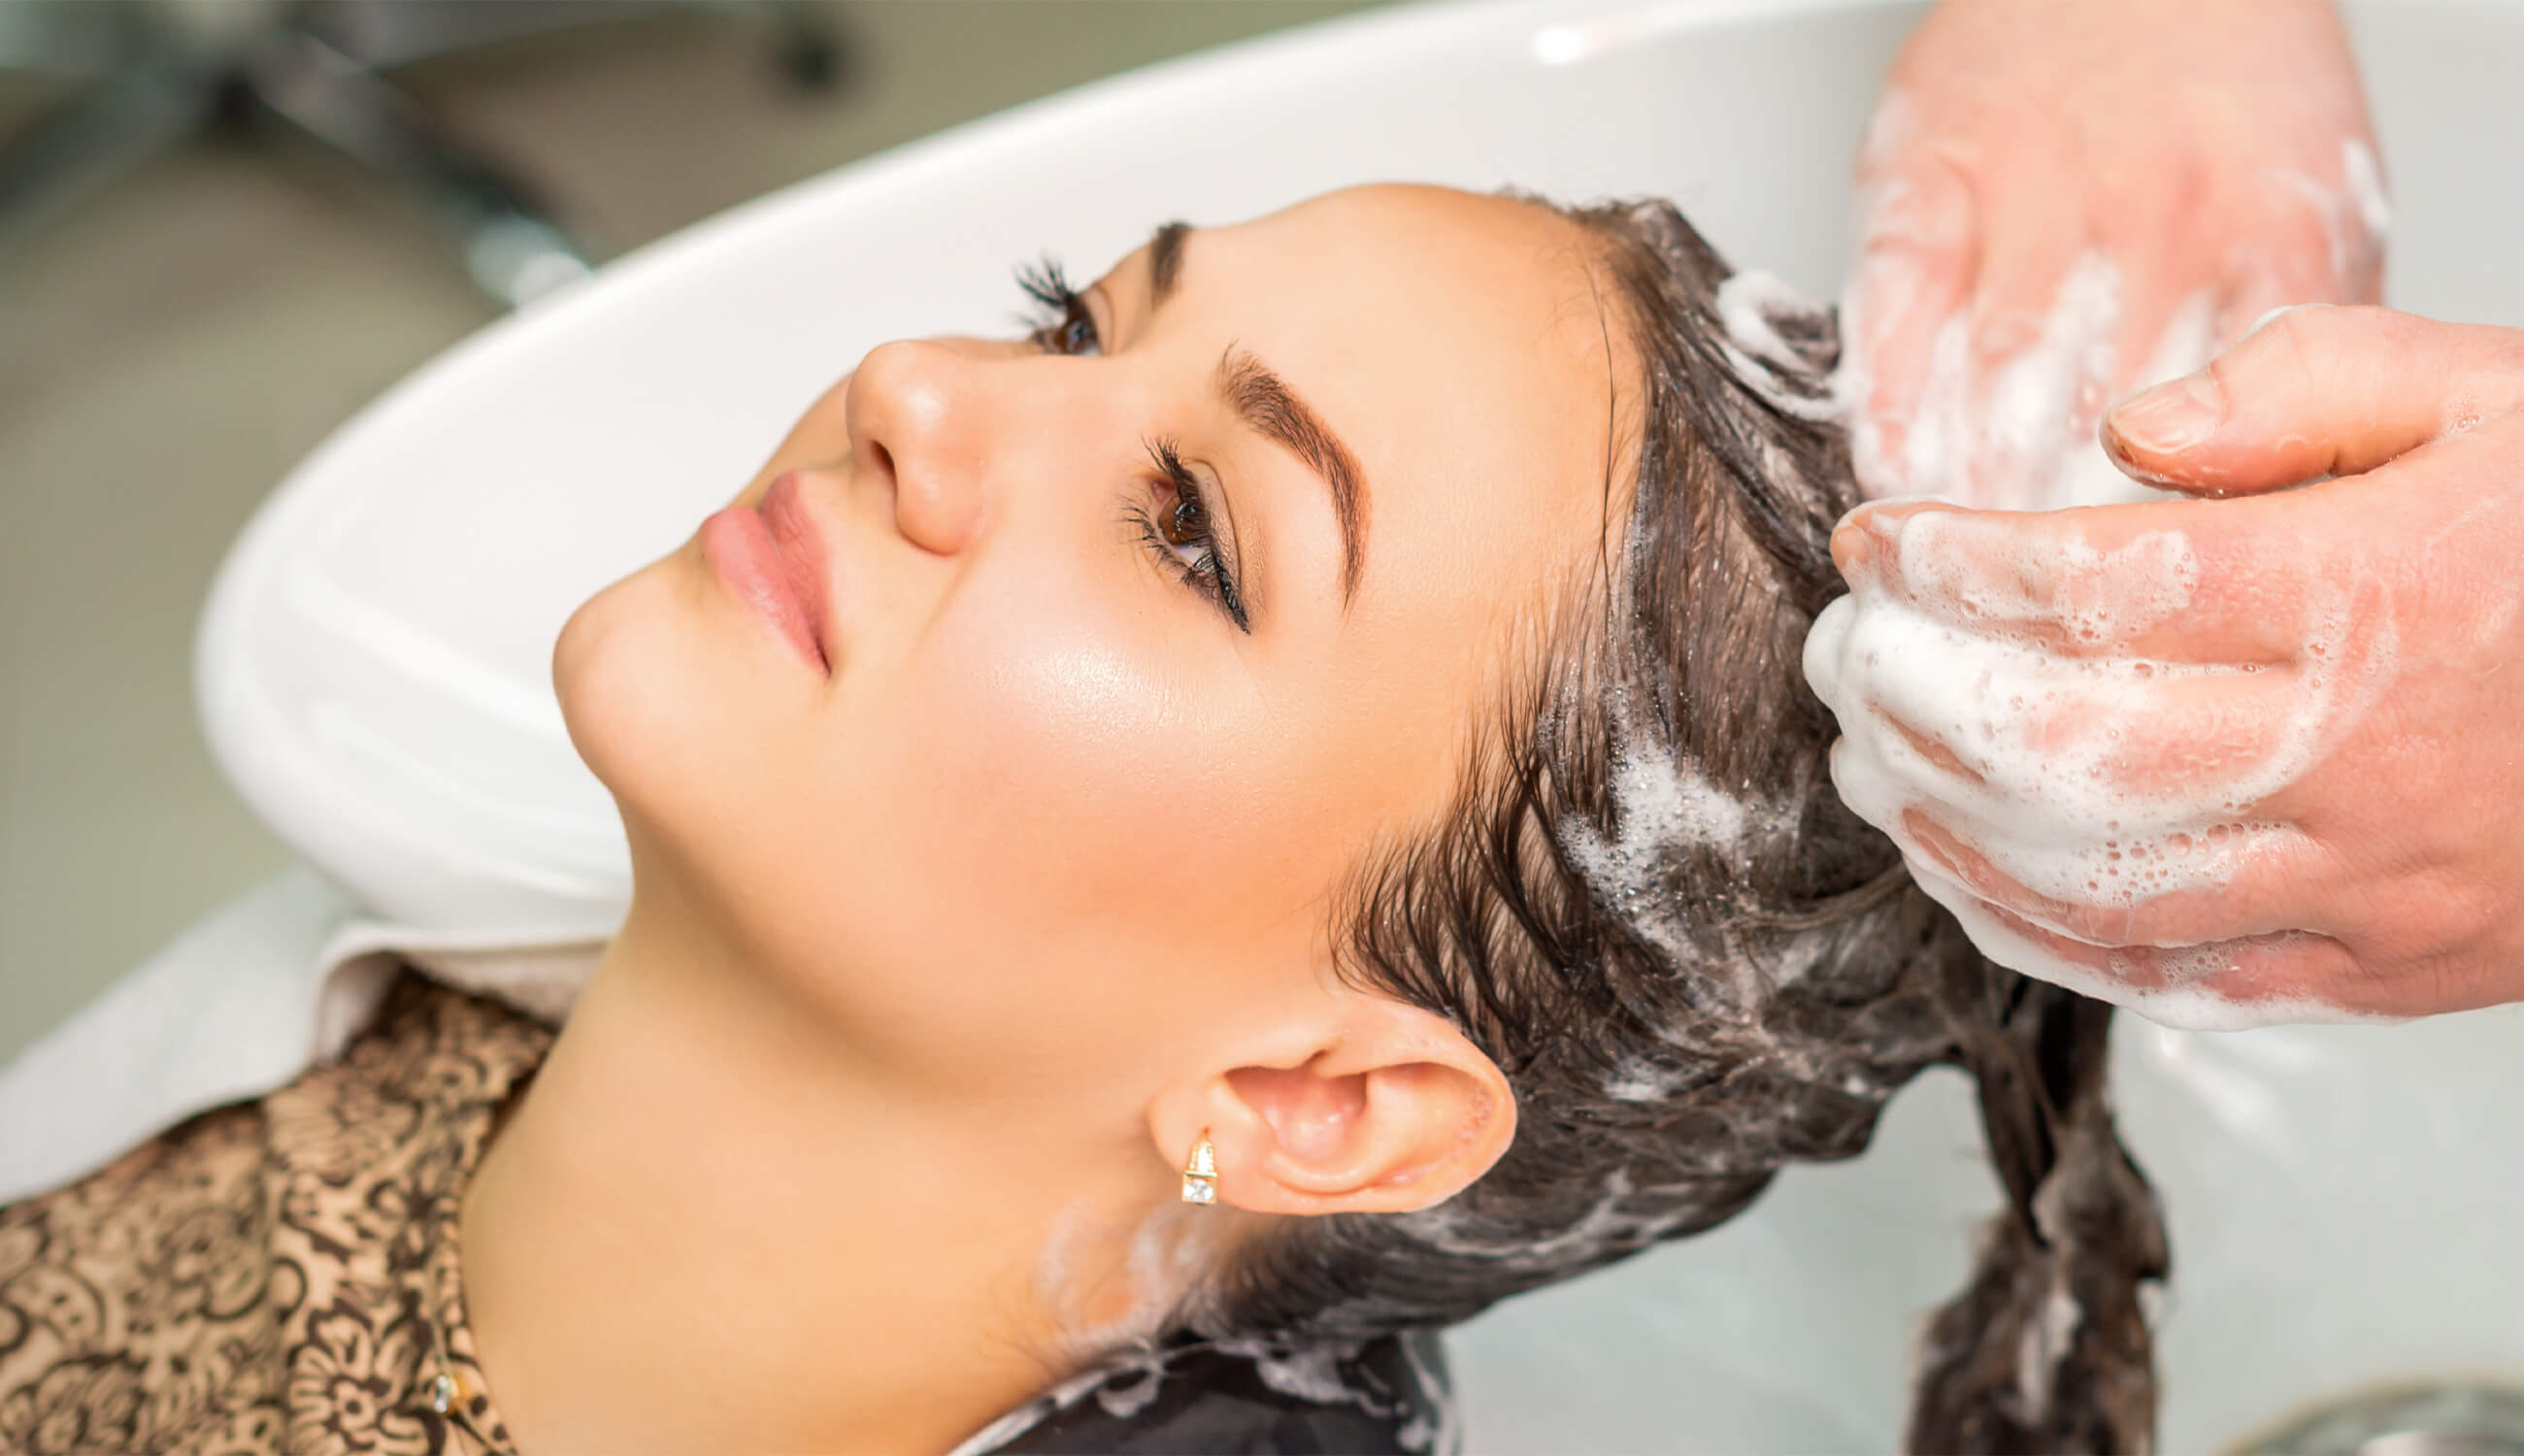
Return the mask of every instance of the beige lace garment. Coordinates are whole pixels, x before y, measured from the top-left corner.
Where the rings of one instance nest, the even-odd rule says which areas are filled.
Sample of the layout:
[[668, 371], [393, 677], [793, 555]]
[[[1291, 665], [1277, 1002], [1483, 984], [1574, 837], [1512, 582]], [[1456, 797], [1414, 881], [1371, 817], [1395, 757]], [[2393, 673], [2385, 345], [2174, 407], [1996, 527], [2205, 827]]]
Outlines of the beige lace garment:
[[499, 1109], [546, 1053], [553, 1033], [518, 1013], [404, 972], [373, 1026], [333, 1062], [264, 1097], [198, 1115], [74, 1185], [0, 1210], [0, 1452], [223, 1455], [230, 1453], [473, 1453], [510, 1449], [474, 1359], [459, 1280], [456, 1212]]

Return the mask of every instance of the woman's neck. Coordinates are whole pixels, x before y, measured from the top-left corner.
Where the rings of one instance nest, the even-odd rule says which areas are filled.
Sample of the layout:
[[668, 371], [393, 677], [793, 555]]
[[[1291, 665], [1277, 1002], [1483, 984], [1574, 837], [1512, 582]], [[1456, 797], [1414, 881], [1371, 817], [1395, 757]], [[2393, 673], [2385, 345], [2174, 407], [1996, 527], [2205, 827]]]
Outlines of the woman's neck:
[[[1163, 1296], [1133, 1280], [1129, 1235], [1164, 1220], [1165, 1170], [1135, 1166], [1126, 1147], [1065, 1132], [1022, 1108], [926, 1105], [883, 1085], [824, 1025], [708, 938], [636, 908], [510, 1121], [492, 1143], [461, 1207], [461, 1239], [467, 1313], [493, 1399], [524, 1451], [944, 1451], [1058, 1377], [1063, 1327]], [[1095, 1290], [1104, 1310], [1078, 1310], [1077, 1289]], [[1046, 1243], [1068, 1270], [1047, 1277]]]

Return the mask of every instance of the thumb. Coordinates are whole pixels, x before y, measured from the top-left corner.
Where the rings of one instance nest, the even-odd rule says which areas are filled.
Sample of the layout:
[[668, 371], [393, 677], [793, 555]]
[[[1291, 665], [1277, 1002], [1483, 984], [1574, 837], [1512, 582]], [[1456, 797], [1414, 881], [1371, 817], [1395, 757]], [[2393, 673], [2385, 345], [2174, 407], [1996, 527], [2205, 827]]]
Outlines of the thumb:
[[2102, 444], [2122, 471], [2151, 484], [2201, 495], [2242, 494], [2285, 487], [2323, 477], [2360, 473], [2436, 438], [2524, 408], [2524, 330], [2445, 323], [2384, 309], [2308, 306], [2287, 310], [2197, 373], [2157, 386], [2119, 404], [2102, 421]]

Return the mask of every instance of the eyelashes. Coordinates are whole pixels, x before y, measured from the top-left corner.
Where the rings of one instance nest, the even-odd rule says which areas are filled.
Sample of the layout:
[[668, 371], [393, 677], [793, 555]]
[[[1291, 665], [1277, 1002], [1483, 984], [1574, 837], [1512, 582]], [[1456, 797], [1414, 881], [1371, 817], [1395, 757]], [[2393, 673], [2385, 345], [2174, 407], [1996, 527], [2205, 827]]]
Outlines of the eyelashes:
[[[1250, 634], [1249, 616], [1235, 573], [1219, 544], [1208, 493], [1182, 459], [1178, 443], [1167, 436], [1145, 441], [1149, 460], [1169, 498], [1155, 509], [1136, 500], [1127, 509], [1141, 541], [1161, 564], [1179, 573], [1184, 584], [1215, 605], [1238, 630]], [[1101, 355], [1103, 344], [1090, 310], [1055, 259], [1046, 259], [1017, 267], [1017, 283], [1028, 301], [1029, 342], [1045, 353], [1066, 356]]]
[[1173, 502], [1155, 513], [1137, 502], [1129, 509], [1144, 542], [1163, 563], [1180, 570], [1184, 584], [1207, 597], [1226, 613], [1238, 630], [1250, 633], [1249, 618], [1235, 577], [1221, 552], [1205, 495], [1196, 478], [1181, 459], [1178, 446], [1170, 438], [1147, 441], [1150, 460], [1173, 492]]
[[1059, 262], [1047, 257], [1036, 263], [1019, 266], [1016, 271], [1018, 285], [1031, 304], [1026, 318], [1031, 325], [1030, 342], [1049, 353], [1072, 356], [1101, 353], [1101, 340], [1092, 315], [1080, 293], [1070, 284]]

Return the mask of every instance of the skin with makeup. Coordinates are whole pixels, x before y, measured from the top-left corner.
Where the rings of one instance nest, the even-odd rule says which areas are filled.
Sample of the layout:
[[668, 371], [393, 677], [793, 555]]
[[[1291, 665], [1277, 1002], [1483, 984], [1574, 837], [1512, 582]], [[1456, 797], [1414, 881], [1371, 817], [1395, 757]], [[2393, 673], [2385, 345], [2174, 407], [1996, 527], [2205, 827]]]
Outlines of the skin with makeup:
[[[1166, 230], [1082, 294], [1038, 277], [1052, 315], [1031, 340], [889, 343], [811, 407], [750, 485], [684, 547], [586, 603], [558, 641], [554, 675], [573, 742], [618, 801], [634, 856], [634, 905], [575, 1013], [486, 1158], [462, 1209], [466, 1298], [497, 1401], [526, 1450], [942, 1450], [1044, 1385], [1076, 1350], [1178, 1297], [1185, 1270], [1273, 1216], [1426, 1208], [1480, 1176], [1515, 1133], [1515, 1103], [1497, 1067], [1444, 1019], [1333, 975], [1326, 911], [1348, 867], [1376, 843], [1435, 815], [1463, 770], [1473, 714], [1513, 671], [1515, 631], [1604, 541], [1606, 437], [1563, 422], [1606, 416], [1615, 367], [1575, 225], [1528, 204], [1416, 187], [1342, 192], [1238, 227]], [[1219, 1207], [1180, 1206], [1178, 1168], [1204, 1133], [1217, 1146]]]

